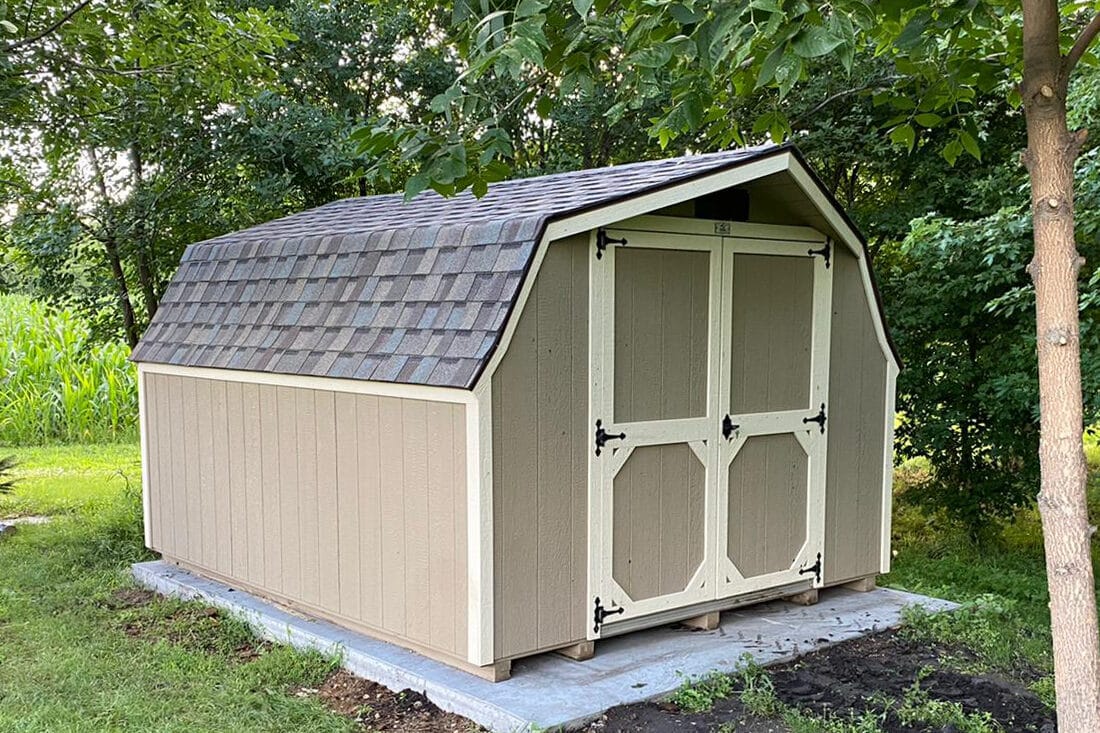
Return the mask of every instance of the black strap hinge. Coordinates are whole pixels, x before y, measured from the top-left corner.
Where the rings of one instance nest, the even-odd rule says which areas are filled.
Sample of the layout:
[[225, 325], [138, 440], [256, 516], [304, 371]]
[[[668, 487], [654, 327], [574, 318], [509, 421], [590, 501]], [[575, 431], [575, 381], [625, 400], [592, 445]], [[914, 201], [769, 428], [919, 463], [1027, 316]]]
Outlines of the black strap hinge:
[[722, 435], [727, 441], [732, 439], [733, 435], [740, 427], [740, 425], [733, 423], [731, 416], [727, 414], [723, 419], [721, 427], [722, 427]]
[[594, 603], [594, 625], [593, 629], [595, 633], [599, 633], [604, 622], [607, 616], [621, 614], [625, 613], [625, 608], [619, 607], [613, 610], [606, 610], [601, 603], [600, 598], [596, 597]]
[[818, 414], [812, 417], [802, 419], [803, 424], [807, 424], [812, 422], [818, 424], [820, 428], [820, 433], [825, 434], [825, 426], [827, 418], [826, 416], [825, 403], [822, 403]]
[[596, 238], [596, 255], [597, 259], [602, 259], [603, 253], [609, 244], [615, 244], [625, 246], [629, 243], [626, 238], [613, 238], [608, 236], [606, 230], [598, 228]]
[[800, 575], [812, 573], [814, 575], [815, 583], [819, 584], [821, 583], [822, 563], [822, 554], [819, 552], [816, 557], [816, 561], [813, 565], [808, 567], [804, 566], [800, 568], [798, 572]]
[[596, 420], [595, 443], [595, 454], [599, 457], [603, 448], [609, 440], [622, 440], [626, 437], [625, 433], [621, 432], [617, 435], [608, 433], [602, 426], [602, 420]]
[[831, 254], [832, 244], [831, 239], [826, 239], [825, 245], [820, 249], [808, 249], [808, 255], [813, 256], [819, 255], [823, 257], [826, 268], [828, 269], [831, 264]]

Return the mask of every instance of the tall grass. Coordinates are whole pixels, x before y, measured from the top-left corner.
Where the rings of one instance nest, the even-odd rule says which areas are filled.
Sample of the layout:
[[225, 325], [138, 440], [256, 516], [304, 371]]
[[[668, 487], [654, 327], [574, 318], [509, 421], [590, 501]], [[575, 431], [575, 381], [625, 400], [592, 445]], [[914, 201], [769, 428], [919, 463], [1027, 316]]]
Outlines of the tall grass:
[[92, 339], [88, 323], [70, 311], [56, 309], [19, 295], [0, 295], [0, 444], [27, 445], [55, 442], [110, 442], [136, 439], [137, 409], [136, 371], [127, 361], [129, 349], [122, 343], [97, 343]]

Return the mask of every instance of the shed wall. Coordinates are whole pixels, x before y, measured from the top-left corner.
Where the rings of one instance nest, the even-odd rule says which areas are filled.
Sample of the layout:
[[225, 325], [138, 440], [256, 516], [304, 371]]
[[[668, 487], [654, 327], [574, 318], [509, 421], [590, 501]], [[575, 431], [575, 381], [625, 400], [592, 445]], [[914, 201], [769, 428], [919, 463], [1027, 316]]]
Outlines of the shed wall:
[[494, 557], [495, 590], [494, 649], [498, 659], [565, 645], [585, 638], [587, 599], [587, 534], [588, 388], [588, 291], [589, 243], [587, 233], [550, 244], [508, 348], [492, 378], [492, 422]]
[[173, 559], [313, 613], [462, 660], [467, 655], [466, 446], [465, 406], [458, 404], [144, 372], [142, 384], [146, 414], [146, 440], [152, 547]]
[[835, 246], [834, 253], [832, 335], [828, 410], [826, 512], [824, 579], [828, 585], [879, 573], [882, 548], [884, 461], [885, 439], [887, 359], [876, 336], [870, 303], [867, 298], [856, 257], [843, 246]]

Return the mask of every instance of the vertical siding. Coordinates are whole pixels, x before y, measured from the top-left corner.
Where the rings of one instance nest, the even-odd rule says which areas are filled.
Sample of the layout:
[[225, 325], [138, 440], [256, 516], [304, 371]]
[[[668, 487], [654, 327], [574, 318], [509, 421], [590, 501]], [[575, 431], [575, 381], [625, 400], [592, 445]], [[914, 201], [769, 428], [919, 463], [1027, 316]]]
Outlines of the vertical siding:
[[462, 405], [146, 373], [143, 382], [149, 411], [148, 452], [153, 547], [176, 559], [307, 610], [461, 659], [467, 654], [465, 409]]
[[878, 343], [870, 310], [873, 306], [866, 298], [856, 258], [843, 247], [836, 247], [834, 256], [832, 334], [828, 412], [828, 445], [826, 499], [825, 582], [835, 583], [877, 573], [881, 555], [883, 464], [884, 438], [884, 424], [887, 360]]
[[588, 617], [587, 582], [587, 451], [589, 446], [587, 353], [588, 287], [588, 237], [584, 234], [550, 245], [509, 347], [492, 379], [495, 650], [497, 658], [515, 656], [583, 640]]
[[723, 409], [735, 414], [809, 408], [813, 304], [813, 260], [809, 258], [738, 254], [734, 258], [732, 305], [732, 335], [730, 389], [731, 404]]
[[612, 526], [613, 547], [612, 552], [614, 578], [635, 602], [685, 590], [700, 564], [704, 554], [705, 535], [706, 469], [687, 443], [636, 447], [615, 478]]
[[696, 417], [706, 415], [708, 357], [710, 253], [697, 251], [648, 249], [627, 247], [616, 250], [614, 313], [614, 421], [619, 422]]

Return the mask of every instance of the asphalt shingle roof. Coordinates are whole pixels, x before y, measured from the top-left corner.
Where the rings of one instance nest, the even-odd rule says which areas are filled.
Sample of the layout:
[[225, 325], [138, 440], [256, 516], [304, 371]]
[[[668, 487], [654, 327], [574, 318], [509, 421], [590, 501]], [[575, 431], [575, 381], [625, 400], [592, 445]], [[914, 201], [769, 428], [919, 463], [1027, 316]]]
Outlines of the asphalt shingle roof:
[[398, 194], [342, 200], [188, 247], [150, 325], [131, 358], [141, 362], [470, 388], [494, 351], [545, 226], [550, 221], [732, 167], [779, 152], [785, 148], [766, 146], [640, 163], [500, 182], [479, 200], [466, 193], [448, 199], [428, 191], [407, 202]]

